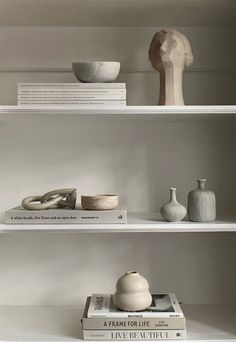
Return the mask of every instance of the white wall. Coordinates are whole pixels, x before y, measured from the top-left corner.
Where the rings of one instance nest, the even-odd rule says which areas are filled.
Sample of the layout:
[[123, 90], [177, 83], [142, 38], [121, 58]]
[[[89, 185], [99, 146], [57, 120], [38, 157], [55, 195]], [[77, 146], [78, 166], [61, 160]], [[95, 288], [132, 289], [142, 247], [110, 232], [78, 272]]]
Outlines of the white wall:
[[0, 287], [0, 304], [69, 304], [73, 305], [84, 303], [85, 297], [95, 292], [102, 293], [109, 293], [115, 291], [115, 283], [118, 277], [128, 270], [137, 270], [149, 280], [152, 292], [160, 292], [171, 291], [176, 293], [181, 300], [191, 303], [207, 302], [220, 303], [232, 301], [233, 281], [233, 268], [230, 273], [228, 268], [232, 261], [233, 255], [234, 242], [230, 234], [197, 234], [87, 234], [66, 234], [17, 233], [2, 235], [0, 241], [1, 256], [0, 263], [1, 282]]
[[[210, 188], [216, 192], [219, 216], [232, 214], [234, 207], [235, 172], [234, 153], [235, 131], [231, 120], [220, 121], [216, 119], [192, 122], [138, 122], [133, 121], [111, 122], [104, 119], [99, 123], [64, 118], [63, 120], [27, 121], [17, 122], [3, 121], [0, 125], [0, 147], [1, 165], [0, 198], [1, 218], [5, 209], [19, 204], [23, 197], [33, 194], [40, 194], [52, 189], [66, 186], [78, 188], [78, 193], [117, 192], [130, 210], [159, 210], [160, 205], [168, 199], [168, 187], [177, 186], [179, 200], [185, 204], [188, 191], [193, 188], [197, 177], [206, 177]], [[153, 291], [172, 291], [177, 293], [182, 300], [189, 302], [222, 302], [231, 300], [231, 293], [235, 291], [234, 262], [234, 240], [230, 234], [92, 234], [15, 234], [0, 235], [0, 304], [7, 304], [75, 304], [83, 301], [85, 296], [94, 292], [113, 291], [116, 278], [126, 270], [134, 268], [148, 277]], [[152, 70], [147, 59], [147, 50], [153, 34], [159, 28], [91, 28], [5, 27], [0, 29], [0, 104], [16, 104], [17, 82], [75, 81], [70, 69], [71, 61], [89, 59], [121, 60], [122, 64], [121, 81], [128, 81], [128, 104], [156, 104], [158, 88], [158, 76]], [[231, 53], [232, 29], [225, 27], [178, 28], [188, 36], [192, 44], [195, 60], [192, 70], [185, 75], [185, 96], [187, 104], [229, 104], [235, 102], [235, 94], [232, 85], [235, 81], [235, 62]]]

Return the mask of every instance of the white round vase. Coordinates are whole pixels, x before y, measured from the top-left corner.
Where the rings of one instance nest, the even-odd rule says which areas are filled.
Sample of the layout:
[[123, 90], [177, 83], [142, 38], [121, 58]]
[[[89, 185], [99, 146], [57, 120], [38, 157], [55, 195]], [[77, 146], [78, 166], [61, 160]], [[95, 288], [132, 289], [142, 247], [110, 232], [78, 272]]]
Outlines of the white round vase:
[[137, 272], [135, 271], [129, 271], [131, 272], [126, 272], [123, 276], [118, 279], [116, 286], [116, 292], [113, 297], [113, 301], [116, 306], [120, 309], [124, 311], [141, 311], [147, 309], [151, 305], [152, 299], [151, 293], [149, 291], [149, 285], [146, 279]]

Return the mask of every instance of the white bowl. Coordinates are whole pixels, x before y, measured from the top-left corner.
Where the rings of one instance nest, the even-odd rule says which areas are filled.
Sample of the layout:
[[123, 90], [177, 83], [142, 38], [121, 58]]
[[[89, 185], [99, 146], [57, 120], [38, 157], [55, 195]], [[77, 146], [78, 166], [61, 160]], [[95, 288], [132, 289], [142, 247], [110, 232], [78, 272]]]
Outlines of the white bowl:
[[92, 83], [99, 82], [114, 82], [117, 77], [119, 73], [120, 69], [120, 64], [119, 62], [111, 61], [98, 61], [96, 62], [73, 62], [72, 65], [72, 69], [76, 78], [80, 81], [83, 82], [88, 82]]

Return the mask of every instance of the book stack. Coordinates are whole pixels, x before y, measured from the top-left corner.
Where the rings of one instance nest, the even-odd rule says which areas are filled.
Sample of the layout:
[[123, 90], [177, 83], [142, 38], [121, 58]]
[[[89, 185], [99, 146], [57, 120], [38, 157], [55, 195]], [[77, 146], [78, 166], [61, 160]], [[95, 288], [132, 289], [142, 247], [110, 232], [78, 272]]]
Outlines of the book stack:
[[98, 107], [115, 106], [122, 107], [126, 105], [126, 83], [82, 83], [79, 82], [75, 83], [18, 83], [18, 92], [17, 103], [18, 105], [29, 106], [35, 105], [46, 106], [76, 106], [97, 108]]
[[181, 340], [186, 338], [186, 320], [179, 304], [174, 294], [152, 294], [152, 305], [146, 310], [138, 312], [130, 312], [122, 311], [116, 308], [112, 300], [112, 295], [102, 294], [93, 294], [92, 296], [87, 298], [87, 300], [82, 320], [83, 338], [87, 340], [166, 340], [177, 339]]
[[41, 210], [25, 210], [22, 206], [18, 206], [5, 212], [5, 224], [114, 224], [123, 224], [127, 223], [127, 212], [125, 207], [120, 207], [116, 209], [110, 210], [86, 210], [79, 207], [74, 208], [76, 209], [64, 208], [60, 209], [56, 208]]

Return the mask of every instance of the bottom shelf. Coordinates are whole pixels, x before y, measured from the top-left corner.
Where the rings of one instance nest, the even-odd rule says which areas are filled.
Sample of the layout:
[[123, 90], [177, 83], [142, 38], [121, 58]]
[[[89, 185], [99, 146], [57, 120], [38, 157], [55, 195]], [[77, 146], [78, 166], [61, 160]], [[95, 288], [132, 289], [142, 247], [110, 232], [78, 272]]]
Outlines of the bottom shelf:
[[[77, 306], [0, 306], [0, 341], [40, 341], [44, 342], [59, 341], [80, 341], [82, 337], [81, 332], [81, 323], [80, 321], [83, 309]], [[186, 304], [182, 305], [187, 321], [187, 341], [219, 341], [228, 340], [236, 342], [236, 306], [200, 304], [198, 305]]]

